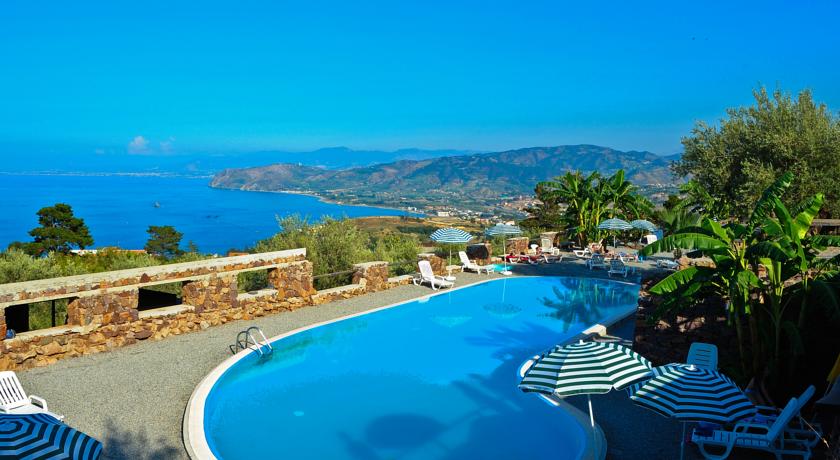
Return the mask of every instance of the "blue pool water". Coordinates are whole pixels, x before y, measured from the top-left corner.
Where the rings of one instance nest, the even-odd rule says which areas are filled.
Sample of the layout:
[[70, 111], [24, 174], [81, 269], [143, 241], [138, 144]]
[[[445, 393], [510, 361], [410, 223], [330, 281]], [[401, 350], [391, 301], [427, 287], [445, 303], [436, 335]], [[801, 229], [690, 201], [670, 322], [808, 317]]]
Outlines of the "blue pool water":
[[262, 458], [309, 459], [506, 459], [523, 458], [579, 459], [588, 439], [583, 427], [570, 414], [518, 389], [517, 369], [527, 358], [569, 338], [601, 320], [635, 310], [639, 286], [607, 280], [565, 277], [537, 277], [496, 280], [311, 329], [274, 342], [274, 357], [262, 361], [253, 353], [222, 373], [205, 401], [205, 438], [216, 457], [226, 460]]

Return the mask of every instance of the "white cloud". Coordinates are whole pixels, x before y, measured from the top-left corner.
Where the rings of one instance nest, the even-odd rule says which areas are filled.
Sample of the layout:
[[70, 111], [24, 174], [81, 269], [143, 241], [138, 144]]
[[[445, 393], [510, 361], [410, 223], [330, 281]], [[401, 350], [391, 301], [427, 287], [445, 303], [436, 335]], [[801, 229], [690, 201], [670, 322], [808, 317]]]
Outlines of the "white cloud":
[[159, 147], [161, 152], [164, 153], [171, 153], [173, 149], [174, 145], [173, 144], [175, 140], [175, 138], [173, 137], [169, 137], [168, 139], [159, 143]]
[[138, 135], [131, 140], [128, 145], [128, 152], [132, 154], [139, 154], [148, 153], [149, 141], [141, 135]]

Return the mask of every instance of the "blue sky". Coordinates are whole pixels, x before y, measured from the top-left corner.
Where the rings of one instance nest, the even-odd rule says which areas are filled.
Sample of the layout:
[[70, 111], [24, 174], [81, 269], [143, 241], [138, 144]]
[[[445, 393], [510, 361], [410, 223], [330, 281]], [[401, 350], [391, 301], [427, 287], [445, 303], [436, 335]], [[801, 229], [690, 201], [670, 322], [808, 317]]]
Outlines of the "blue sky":
[[380, 150], [407, 147], [492, 150], [541, 145], [588, 143], [667, 154], [682, 150], [679, 141], [697, 120], [716, 121], [727, 107], [751, 103], [751, 90], [760, 84], [795, 91], [808, 87], [835, 112], [840, 109], [840, 9], [835, 2], [615, 2], [586, 6], [557, 1], [499, 2], [384, 2], [262, 1], [231, 2], [5, 1], [0, 9], [0, 149], [3, 155], [36, 152], [109, 152], [145, 154], [263, 150], [304, 150], [337, 145]]

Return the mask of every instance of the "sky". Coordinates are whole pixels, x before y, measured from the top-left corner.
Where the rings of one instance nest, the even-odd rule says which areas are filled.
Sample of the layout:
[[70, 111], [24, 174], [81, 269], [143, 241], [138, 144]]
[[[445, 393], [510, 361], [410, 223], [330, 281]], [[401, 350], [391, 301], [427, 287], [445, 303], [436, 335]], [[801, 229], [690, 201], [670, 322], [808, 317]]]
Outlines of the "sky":
[[698, 120], [714, 122], [724, 116], [726, 108], [751, 104], [751, 91], [761, 84], [793, 92], [808, 88], [836, 114], [840, 106], [840, 2], [696, 2], [428, 1], [417, 2], [311, 1], [60, 1], [5, 0], [0, 11], [0, 155], [24, 155], [42, 152], [159, 155], [183, 153], [270, 150], [301, 151], [340, 145], [360, 149], [436, 148], [482, 150], [585, 143], [668, 154], [681, 151], [680, 141]]

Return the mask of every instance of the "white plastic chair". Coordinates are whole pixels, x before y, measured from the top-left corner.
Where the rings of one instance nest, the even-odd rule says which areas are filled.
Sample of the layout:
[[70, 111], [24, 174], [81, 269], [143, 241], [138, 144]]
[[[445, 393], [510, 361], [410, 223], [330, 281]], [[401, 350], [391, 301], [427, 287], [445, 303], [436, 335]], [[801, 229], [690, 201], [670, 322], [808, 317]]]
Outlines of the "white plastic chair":
[[462, 270], [470, 270], [479, 273], [483, 272], [489, 275], [490, 273], [494, 271], [494, 267], [490, 265], [481, 266], [470, 260], [467, 255], [465, 251], [459, 251], [459, 257], [462, 264]]
[[446, 280], [445, 278], [434, 274], [429, 261], [425, 260], [421, 260], [418, 264], [420, 272], [420, 277], [418, 281], [418, 284], [429, 283], [433, 290], [437, 290], [441, 288], [453, 287], [454, 282]]
[[711, 370], [717, 370], [718, 360], [718, 350], [715, 345], [701, 342], [695, 342], [691, 344], [686, 363], [695, 365], [695, 366]]
[[0, 374], [0, 414], [14, 414], [18, 415], [42, 413], [49, 415], [59, 420], [63, 420], [64, 416], [58, 415], [49, 411], [46, 401], [42, 398], [32, 395], [27, 396], [19, 380], [14, 371], [2, 371]]
[[[795, 455], [807, 460], [811, 455], [810, 447], [805, 441], [793, 438], [787, 437], [785, 429], [797, 413], [799, 405], [796, 398], [792, 398], [771, 425], [754, 423], [747, 421], [737, 423], [733, 430], [715, 429], [708, 435], [698, 434], [696, 428], [692, 434], [692, 441], [696, 443], [704, 457], [711, 460], [722, 460], [728, 457], [735, 447], [765, 451], [774, 454], [778, 460], [785, 455]], [[724, 451], [719, 454], [710, 453], [707, 448], [712, 446], [723, 447]]]

